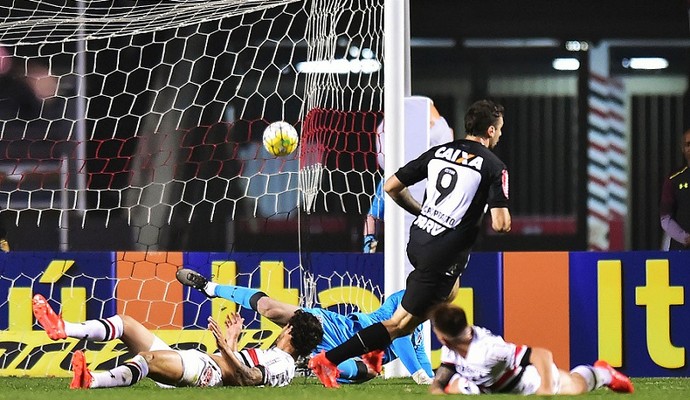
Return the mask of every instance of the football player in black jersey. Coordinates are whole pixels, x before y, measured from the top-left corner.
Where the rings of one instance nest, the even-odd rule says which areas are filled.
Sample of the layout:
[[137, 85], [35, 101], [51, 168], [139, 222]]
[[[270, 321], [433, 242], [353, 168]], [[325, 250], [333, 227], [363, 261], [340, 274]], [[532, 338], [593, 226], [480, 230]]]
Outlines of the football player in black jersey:
[[[407, 278], [405, 294], [400, 305], [390, 319], [367, 327], [340, 346], [312, 357], [309, 366], [326, 387], [338, 387], [336, 365], [348, 358], [386, 348], [394, 338], [410, 334], [420, 324], [427, 320], [429, 310], [437, 304], [452, 300], [458, 288], [458, 279], [466, 266], [471, 248], [478, 236], [481, 218], [486, 210], [490, 210], [493, 229], [497, 232], [509, 232], [511, 227], [511, 219], [508, 207], [508, 174], [506, 166], [491, 150], [498, 142], [502, 134], [504, 108], [487, 99], [472, 103], [465, 116], [465, 138], [433, 147], [402, 167], [385, 182], [384, 190], [400, 206], [417, 217], [410, 228], [407, 255], [414, 269]], [[425, 179], [426, 183], [424, 200], [421, 204], [413, 198], [407, 188]]]

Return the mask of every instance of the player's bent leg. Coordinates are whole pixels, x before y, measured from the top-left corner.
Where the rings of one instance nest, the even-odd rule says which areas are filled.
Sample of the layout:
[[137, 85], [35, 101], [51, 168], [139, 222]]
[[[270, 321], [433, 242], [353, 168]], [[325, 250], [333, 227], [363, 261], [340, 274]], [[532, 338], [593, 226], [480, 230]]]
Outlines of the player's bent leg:
[[567, 372], [559, 369], [559, 373], [560, 377], [559, 382], [558, 394], [569, 395], [583, 394], [591, 390], [585, 378], [580, 374], [576, 372]]
[[183, 378], [185, 367], [180, 352], [172, 350], [158, 350], [160, 351], [142, 352], [139, 354], [146, 362], [148, 366], [148, 372], [147, 376], [155, 381], [168, 385], [176, 386]]
[[456, 297], [459, 290], [460, 284], [460, 277], [458, 277], [455, 282], [453, 287], [451, 290], [450, 294], [446, 297], [444, 301], [447, 303], [453, 301]]
[[269, 319], [273, 322], [281, 326], [285, 326], [295, 313], [300, 307], [282, 302], [279, 301], [267, 296], [262, 296], [256, 303], [256, 311], [261, 315]]
[[393, 315], [388, 321], [382, 321], [392, 340], [396, 339], [396, 338], [412, 334], [418, 325], [419, 325], [427, 319], [419, 317], [413, 315], [404, 309], [402, 305], [399, 305]]
[[91, 381], [89, 388], [93, 389], [130, 386], [135, 384], [148, 375], [148, 364], [142, 355], [137, 355], [123, 364], [105, 372], [91, 372]]
[[374, 371], [369, 369], [363, 361], [359, 359], [352, 358], [338, 364], [339, 376], [336, 382], [350, 384], [360, 384], [368, 381], [379, 375]]
[[[217, 359], [222, 361], [222, 357], [211, 356], [198, 350], [159, 350], [161, 351], [145, 352], [140, 354], [147, 362], [149, 371], [147, 376], [161, 385], [177, 386], [206, 387], [222, 386], [224, 383], [221, 368]], [[227, 385], [233, 385], [238, 382], [228, 380]]]
[[149, 351], [152, 347], [156, 338], [156, 336], [142, 324], [140, 322], [129, 316], [121, 315], [123, 326], [122, 334], [120, 338], [130, 351], [134, 353]]

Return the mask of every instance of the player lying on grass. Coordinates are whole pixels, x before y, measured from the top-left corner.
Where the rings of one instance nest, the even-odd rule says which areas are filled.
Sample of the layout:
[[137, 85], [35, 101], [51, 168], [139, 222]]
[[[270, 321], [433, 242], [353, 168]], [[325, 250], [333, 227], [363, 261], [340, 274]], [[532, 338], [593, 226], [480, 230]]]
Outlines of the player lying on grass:
[[605, 386], [616, 392], [632, 393], [634, 389], [630, 379], [614, 369], [604, 361], [597, 361], [593, 366], [583, 365], [577, 366], [569, 372], [559, 369], [554, 363], [552, 353], [546, 349], [509, 343], [484, 328], [469, 325], [464, 310], [456, 305], [444, 303], [432, 309], [430, 316], [434, 332], [443, 345], [441, 353], [441, 363], [430, 389], [432, 394], [453, 394], [508, 393], [528, 395], [573, 394], [581, 394]]
[[[388, 297], [379, 309], [371, 313], [351, 313], [346, 316], [320, 308], [302, 308], [272, 299], [260, 290], [232, 285], [221, 285], [211, 282], [195, 271], [183, 268], [178, 270], [177, 279], [184, 285], [198, 289], [208, 297], [220, 297], [234, 302], [246, 308], [250, 308], [279, 325], [284, 326], [299, 309], [316, 316], [323, 322], [324, 336], [313, 354], [317, 354], [322, 350], [330, 350], [351, 337], [356, 332], [377, 322], [388, 319], [396, 309], [403, 295], [403, 290]], [[422, 344], [421, 325], [412, 334], [397, 339], [383, 352], [370, 353], [360, 358], [349, 359], [339, 364], [339, 383], [361, 383], [371, 379], [381, 372], [382, 365], [399, 358], [417, 384], [431, 384], [433, 373], [430, 362]]]
[[210, 317], [208, 328], [216, 339], [219, 352], [215, 354], [207, 354], [198, 350], [174, 350], [136, 320], [126, 315], [116, 315], [108, 318], [87, 320], [81, 323], [66, 322], [56, 314], [42, 295], [38, 294], [33, 297], [33, 314], [51, 339], [58, 340], [68, 337], [93, 341], [105, 341], [119, 339], [137, 356], [108, 372], [92, 372], [87, 369], [84, 352], [75, 351], [72, 360], [73, 379], [69, 388], [96, 388], [130, 386], [147, 376], [163, 387], [194, 386], [198, 387], [225, 386], [286, 386], [295, 376], [295, 361], [300, 356], [308, 355], [321, 340], [323, 333], [320, 322], [314, 315], [297, 311], [289, 320], [270, 349], [248, 349], [237, 351], [237, 341], [241, 332], [243, 320], [238, 314], [228, 315], [223, 327]]

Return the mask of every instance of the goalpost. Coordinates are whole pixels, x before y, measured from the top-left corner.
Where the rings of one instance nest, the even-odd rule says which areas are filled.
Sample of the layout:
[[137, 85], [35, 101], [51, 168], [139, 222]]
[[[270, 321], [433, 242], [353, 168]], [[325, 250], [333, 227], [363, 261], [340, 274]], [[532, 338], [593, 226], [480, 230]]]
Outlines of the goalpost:
[[[219, 251], [286, 251], [281, 239], [290, 234], [302, 255], [319, 250], [318, 231], [351, 229], [340, 222], [344, 215], [362, 219], [370, 206], [376, 183], [383, 178], [376, 164], [376, 128], [386, 111], [388, 127], [402, 127], [402, 56], [395, 55], [405, 51], [404, 2], [397, 0], [212, 0], [102, 1], [15, 0], [0, 7], [0, 106], [0, 208], [17, 224], [26, 219], [46, 229], [61, 229], [63, 249], [71, 249], [66, 233], [69, 229], [97, 224], [105, 228], [120, 223], [126, 226], [132, 249], [148, 252], [144, 260], [120, 252], [101, 275], [79, 263], [54, 265], [34, 276], [0, 277], [0, 291], [9, 293], [7, 299], [0, 299], [0, 313], [16, 314], [0, 321], [11, 333], [38, 328], [22, 314], [32, 293], [42, 287], [55, 307], [67, 302], [68, 316], [81, 320], [91, 313], [123, 312], [115, 306], [121, 288], [141, 294], [153, 287], [173, 316], [177, 310], [177, 290], [163, 280], [183, 262], [163, 250], [186, 250], [178, 245], [205, 235], [208, 242], [221, 235], [225, 244]], [[383, 289], [352, 273], [310, 274], [309, 262], [300, 259], [284, 270], [287, 282], [302, 289], [301, 302], [315, 302], [314, 287], [335, 287], [359, 297], [357, 307], [372, 308], [383, 295]], [[394, 221], [402, 218], [398, 207], [385, 207], [388, 227], [385, 284], [388, 294], [402, 287], [405, 232]], [[279, 159], [262, 149], [261, 133], [268, 124], [282, 119], [293, 125], [300, 134], [299, 150]], [[154, 299], [132, 299], [132, 304], [142, 300], [141, 317], [157, 321], [147, 325], [153, 329], [188, 326], [159, 310]], [[231, 265], [206, 256], [208, 272], [233, 282]], [[390, 174], [402, 163], [402, 152], [388, 139], [385, 150]], [[250, 285], [277, 265], [260, 264], [243, 278]], [[130, 263], [140, 266], [140, 275], [112, 276], [112, 271]], [[21, 353], [18, 347], [1, 355], [0, 375]], [[198, 315], [208, 302], [188, 296], [185, 300]], [[109, 299], [94, 299], [94, 293], [73, 289], [102, 287]], [[207, 337], [181, 340], [212, 346]], [[210, 229], [195, 232], [201, 221], [213, 221]], [[229, 308], [213, 301], [213, 315]], [[189, 326], [204, 329], [204, 321], [195, 320]], [[97, 311], [85, 304], [97, 300]], [[285, 287], [288, 300], [295, 294]]]

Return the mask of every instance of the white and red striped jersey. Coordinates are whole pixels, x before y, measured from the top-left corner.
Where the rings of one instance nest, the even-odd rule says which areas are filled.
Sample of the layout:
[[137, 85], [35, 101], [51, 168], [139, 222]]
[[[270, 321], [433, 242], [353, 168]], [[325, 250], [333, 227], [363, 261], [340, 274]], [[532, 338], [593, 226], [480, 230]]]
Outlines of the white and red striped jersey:
[[441, 353], [441, 363], [450, 365], [455, 367], [456, 372], [478, 386], [484, 392], [494, 393], [511, 391], [519, 381], [525, 368], [529, 364], [528, 360], [529, 354], [528, 347], [507, 342], [501, 337], [484, 328], [472, 326], [473, 337], [468, 349], [466, 358], [444, 346]]
[[276, 347], [272, 347], [266, 350], [250, 348], [239, 351], [234, 353], [237, 358], [250, 368], [257, 367], [262, 371], [262, 381], [261, 385], [277, 387], [286, 386], [291, 382], [295, 375], [295, 361], [291, 355], [284, 351]]

